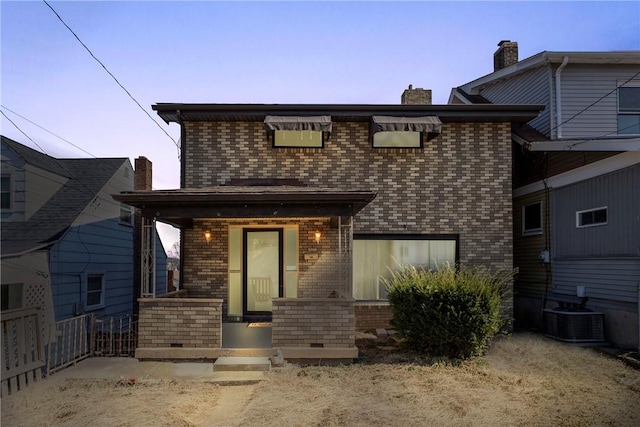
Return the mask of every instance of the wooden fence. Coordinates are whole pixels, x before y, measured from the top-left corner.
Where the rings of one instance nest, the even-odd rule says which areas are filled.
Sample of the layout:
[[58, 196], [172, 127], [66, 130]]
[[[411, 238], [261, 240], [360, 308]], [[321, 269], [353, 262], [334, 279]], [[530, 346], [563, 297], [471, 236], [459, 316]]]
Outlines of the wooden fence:
[[38, 308], [26, 308], [6, 311], [2, 313], [1, 326], [1, 337], [3, 345], [1, 367], [2, 371], [1, 380], [0, 396], [5, 396], [20, 390], [37, 381], [43, 377], [42, 369], [46, 362], [41, 334], [41, 328]]

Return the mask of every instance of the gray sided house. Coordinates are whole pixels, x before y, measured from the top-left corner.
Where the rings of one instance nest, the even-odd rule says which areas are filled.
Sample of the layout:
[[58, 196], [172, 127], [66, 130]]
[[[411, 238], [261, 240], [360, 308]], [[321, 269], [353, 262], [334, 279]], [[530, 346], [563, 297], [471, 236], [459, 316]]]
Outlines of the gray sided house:
[[[183, 298], [140, 299], [140, 338], [137, 358], [214, 358], [224, 354], [261, 351], [268, 356], [280, 348], [285, 358], [346, 359], [356, 358], [355, 331], [388, 326], [389, 308], [381, 281], [398, 263], [429, 267], [448, 262], [512, 269], [511, 160], [511, 124], [524, 123], [537, 116], [540, 106], [481, 105], [429, 106], [431, 91], [409, 88], [403, 96], [404, 105], [159, 104], [152, 106], [164, 121], [181, 125], [181, 189], [122, 193], [114, 198], [141, 209], [143, 215], [182, 227], [181, 285]], [[159, 332], [153, 325], [175, 317], [171, 326]], [[512, 317], [510, 292], [505, 305], [505, 316]], [[270, 327], [265, 339], [258, 338], [260, 326]]]
[[513, 127], [513, 162], [514, 264], [520, 271], [514, 283], [516, 327], [531, 328], [541, 327], [542, 306], [552, 307], [555, 303], [544, 301], [548, 292], [573, 296], [584, 291], [588, 298], [587, 307], [603, 313], [605, 338], [618, 346], [637, 346], [639, 342], [638, 298], [640, 283], [640, 51], [602, 52], [543, 52], [518, 62], [517, 43], [503, 40], [494, 56], [495, 71], [452, 90], [449, 104], [536, 103], [546, 105], [541, 114], [526, 125]]
[[[132, 209], [113, 200], [111, 196], [114, 192], [134, 189], [134, 172], [127, 158], [58, 159], [36, 151], [2, 135], [2, 198], [1, 225], [2, 311], [39, 306], [45, 325], [82, 314], [94, 313], [98, 316], [132, 315], [134, 311], [134, 218]], [[157, 279], [160, 292], [164, 292], [166, 256], [158, 238]]]

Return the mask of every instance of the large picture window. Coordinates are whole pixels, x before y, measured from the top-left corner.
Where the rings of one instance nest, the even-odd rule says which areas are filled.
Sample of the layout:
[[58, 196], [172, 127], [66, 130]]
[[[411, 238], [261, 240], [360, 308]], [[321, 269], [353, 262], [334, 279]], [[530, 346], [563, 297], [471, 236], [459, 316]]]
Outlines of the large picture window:
[[457, 236], [391, 235], [356, 235], [353, 241], [353, 280], [354, 298], [361, 300], [384, 300], [388, 298], [382, 278], [391, 278], [391, 272], [396, 270], [403, 265], [412, 265], [418, 268], [434, 269], [449, 263], [453, 266], [457, 261]]
[[635, 81], [633, 82], [627, 83], [623, 86], [618, 88], [618, 134], [640, 134], [640, 81]]

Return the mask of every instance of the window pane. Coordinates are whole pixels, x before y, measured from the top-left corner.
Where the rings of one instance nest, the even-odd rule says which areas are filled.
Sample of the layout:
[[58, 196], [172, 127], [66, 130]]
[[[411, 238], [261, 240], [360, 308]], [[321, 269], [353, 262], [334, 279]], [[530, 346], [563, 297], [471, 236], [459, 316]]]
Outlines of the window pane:
[[102, 275], [89, 275], [87, 279], [87, 289], [89, 292], [92, 291], [101, 291], [102, 289]]
[[242, 297], [242, 273], [238, 272], [229, 273], [229, 301], [228, 314], [232, 316], [238, 316], [242, 315]]
[[297, 271], [298, 267], [298, 231], [295, 229], [288, 229], [285, 231], [286, 235], [286, 250], [285, 259], [286, 271]]
[[640, 86], [634, 86], [630, 87], [620, 87], [618, 90], [619, 112], [629, 111], [633, 112], [636, 111], [640, 111]]
[[593, 219], [594, 223], [603, 223], [607, 222], [607, 211], [603, 209], [603, 210], [594, 211], [593, 214]]
[[274, 147], [312, 147], [319, 148], [323, 147], [323, 135], [321, 131], [316, 131], [307, 130], [303, 131], [274, 131]]
[[640, 134], [640, 114], [636, 115], [632, 114], [618, 114], [618, 134]]
[[538, 202], [524, 206], [523, 213], [523, 232], [528, 233], [541, 232], [542, 226], [541, 203]]
[[421, 132], [410, 132], [408, 131], [404, 132], [400, 131], [396, 132], [384, 131], [382, 132], [376, 132], [373, 137], [373, 146], [377, 148], [421, 148]]
[[433, 268], [455, 263], [456, 244], [455, 240], [360, 240], [356, 239], [353, 246], [353, 277], [354, 295], [355, 299], [386, 299], [387, 295], [382, 278], [389, 278], [392, 270], [397, 270], [400, 265], [412, 265], [416, 267]]
[[0, 205], [2, 209], [10, 209], [11, 207], [11, 194], [9, 193], [4, 193], [4, 192], [0, 194]]
[[229, 269], [233, 271], [239, 271], [243, 268], [241, 267], [242, 261], [242, 230], [238, 228], [234, 228], [229, 230]]
[[7, 192], [11, 190], [11, 181], [9, 176], [2, 176], [1, 179], [0, 183], [0, 188], [3, 192], [7, 191]]
[[594, 225], [603, 225], [607, 223], [607, 207], [602, 209], [592, 210], [590, 211], [578, 212], [578, 222], [577, 226], [582, 227]]
[[101, 292], [91, 292], [87, 293], [87, 300], [86, 302], [87, 306], [92, 306], [101, 304]]

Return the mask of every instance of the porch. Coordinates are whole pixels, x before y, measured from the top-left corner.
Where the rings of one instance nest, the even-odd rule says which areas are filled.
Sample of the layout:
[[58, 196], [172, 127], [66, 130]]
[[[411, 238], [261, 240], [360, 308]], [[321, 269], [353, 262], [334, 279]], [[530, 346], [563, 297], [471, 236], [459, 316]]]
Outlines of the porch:
[[272, 321], [255, 323], [241, 322], [223, 322], [221, 299], [189, 298], [184, 290], [167, 297], [139, 299], [139, 339], [135, 357], [141, 360], [208, 360], [228, 356], [273, 356], [280, 354], [286, 359], [353, 359], [358, 357], [358, 351], [355, 345], [355, 327], [354, 300], [345, 298], [273, 298]]

